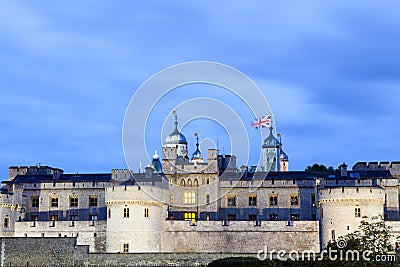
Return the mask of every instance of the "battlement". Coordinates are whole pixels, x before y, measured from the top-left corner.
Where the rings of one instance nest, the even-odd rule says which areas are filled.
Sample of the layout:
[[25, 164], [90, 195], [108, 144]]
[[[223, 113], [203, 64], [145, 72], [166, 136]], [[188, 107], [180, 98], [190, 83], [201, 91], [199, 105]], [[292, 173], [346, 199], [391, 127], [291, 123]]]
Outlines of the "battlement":
[[62, 169], [50, 167], [48, 166], [29, 166], [31, 167], [24, 166], [20, 166], [20, 167], [16, 166], [12, 166], [10, 167], [9, 168], [9, 176], [8, 174], [9, 181], [12, 181], [18, 175], [44, 175], [53, 174], [55, 179], [57, 179], [64, 172]]
[[391, 162], [385, 161], [383, 161], [379, 163], [377, 162], [358, 162], [354, 165], [352, 169], [355, 171], [382, 171], [386, 170], [390, 171], [391, 174], [396, 177], [400, 177], [400, 161], [395, 161]]

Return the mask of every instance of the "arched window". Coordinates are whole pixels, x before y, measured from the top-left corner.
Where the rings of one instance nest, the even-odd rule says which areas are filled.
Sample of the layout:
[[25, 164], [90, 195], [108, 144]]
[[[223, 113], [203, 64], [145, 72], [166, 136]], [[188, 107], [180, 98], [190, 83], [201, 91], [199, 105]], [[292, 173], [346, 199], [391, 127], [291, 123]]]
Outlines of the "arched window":
[[207, 184], [211, 183], [210, 182], [209, 178], [207, 178], [206, 183]]
[[188, 186], [191, 187], [192, 186], [192, 182], [189, 178], [188, 180]]
[[198, 184], [198, 180], [196, 178], [194, 181], [194, 186], [196, 186], [197, 188]]
[[185, 180], [183, 178], [180, 182], [180, 186], [185, 186]]

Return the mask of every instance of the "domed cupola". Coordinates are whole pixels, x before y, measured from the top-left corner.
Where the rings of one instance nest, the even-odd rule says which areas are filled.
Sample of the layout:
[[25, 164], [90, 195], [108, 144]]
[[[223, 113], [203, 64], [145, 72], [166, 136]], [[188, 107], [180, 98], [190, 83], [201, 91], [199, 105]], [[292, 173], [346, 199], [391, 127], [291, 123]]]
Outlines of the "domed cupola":
[[178, 131], [177, 126], [178, 122], [176, 120], [175, 123], [175, 128], [173, 132], [166, 137], [164, 144], [187, 144], [187, 141], [185, 136]]
[[175, 120], [175, 127], [172, 133], [167, 136], [164, 142], [163, 147], [166, 148], [176, 148], [177, 152], [177, 156], [186, 157], [187, 159], [187, 140], [185, 136], [181, 133], [179, 132], [178, 127], [177, 113], [174, 110]]
[[281, 161], [285, 160], [288, 161], [289, 160], [288, 156], [282, 149], [282, 148], [281, 146], [280, 153], [280, 159]]

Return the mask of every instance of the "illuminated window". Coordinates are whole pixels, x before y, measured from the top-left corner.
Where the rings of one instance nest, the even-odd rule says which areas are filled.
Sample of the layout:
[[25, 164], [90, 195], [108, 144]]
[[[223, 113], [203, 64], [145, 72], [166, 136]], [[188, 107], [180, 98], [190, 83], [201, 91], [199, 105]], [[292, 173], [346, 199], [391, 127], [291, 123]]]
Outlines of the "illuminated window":
[[290, 198], [291, 205], [294, 206], [298, 206], [299, 204], [299, 196], [297, 195], [292, 195]]
[[196, 218], [196, 213], [192, 212], [185, 212], [184, 215], [184, 220], [192, 220], [190, 221], [195, 222]]
[[196, 202], [196, 196], [195, 192], [184, 192], [184, 203], [187, 204], [195, 204]]
[[33, 196], [32, 198], [32, 202], [30, 203], [32, 203], [32, 207], [39, 207], [39, 196]]
[[185, 186], [185, 180], [183, 178], [180, 182], [180, 186]]
[[129, 243], [124, 243], [123, 246], [123, 253], [128, 253], [129, 251]]
[[123, 217], [125, 218], [129, 218], [129, 208], [124, 208], [123, 213]]
[[276, 195], [271, 196], [269, 198], [270, 206], [276, 206], [278, 202], [278, 196]]
[[190, 187], [192, 186], [192, 182], [189, 178], [187, 185]]
[[169, 197], [169, 204], [172, 205], [173, 203], [173, 194], [170, 194]]
[[361, 217], [361, 209], [358, 207], [356, 207], [355, 210], [355, 217]]
[[51, 214], [50, 220], [53, 221], [58, 221], [58, 215], [53, 214], [52, 216]]
[[58, 203], [59, 201], [58, 197], [52, 197], [51, 200], [51, 207], [58, 207]]
[[227, 197], [228, 207], [235, 207], [236, 205], [236, 197], [235, 195], [231, 195]]
[[194, 181], [194, 186], [198, 186], [198, 180], [196, 178]]
[[210, 221], [210, 214], [206, 214], [206, 220], [209, 221]]
[[145, 208], [144, 211], [144, 216], [145, 218], [149, 218], [149, 208]]
[[70, 197], [70, 207], [78, 207], [78, 197]]
[[249, 196], [249, 206], [257, 206], [257, 196], [255, 195], [251, 195], [253, 196]]
[[89, 206], [94, 206], [94, 207], [98, 205], [98, 196], [89, 196]]

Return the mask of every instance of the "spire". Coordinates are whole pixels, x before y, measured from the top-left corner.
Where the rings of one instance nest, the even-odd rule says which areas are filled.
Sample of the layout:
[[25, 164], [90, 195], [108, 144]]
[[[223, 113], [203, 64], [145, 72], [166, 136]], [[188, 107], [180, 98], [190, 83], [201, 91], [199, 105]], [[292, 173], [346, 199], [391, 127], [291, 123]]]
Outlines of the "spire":
[[199, 147], [199, 136], [198, 132], [194, 132], [196, 133], [194, 134], [196, 138], [196, 150], [193, 154], [192, 156], [192, 160], [195, 159], [202, 159], [202, 155], [200, 150]]
[[198, 132], [195, 133], [196, 139], [196, 145], [198, 151], [199, 149], [199, 141]]
[[177, 111], [176, 108], [173, 112], [175, 119], [174, 123], [175, 125], [175, 130], [178, 130], [177, 125], [178, 127], [178, 120]]

